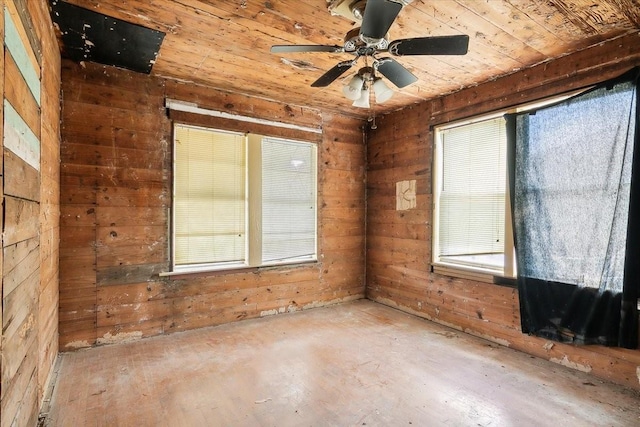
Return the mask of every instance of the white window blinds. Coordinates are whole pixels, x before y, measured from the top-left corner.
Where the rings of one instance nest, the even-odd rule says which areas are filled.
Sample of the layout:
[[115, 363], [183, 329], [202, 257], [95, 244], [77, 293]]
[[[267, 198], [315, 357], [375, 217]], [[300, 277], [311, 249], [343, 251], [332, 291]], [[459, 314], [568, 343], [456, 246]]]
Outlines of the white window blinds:
[[240, 134], [202, 129], [188, 126], [175, 125], [174, 231], [174, 265], [219, 263], [224, 262], [243, 262], [245, 258], [246, 226], [245, 214], [246, 194], [246, 144], [244, 136]]
[[262, 263], [270, 263], [296, 259], [315, 259], [316, 249], [316, 146], [312, 144], [288, 141], [265, 137], [262, 141]]
[[442, 172], [439, 205], [439, 256], [475, 255], [503, 253], [504, 247], [506, 164], [506, 134], [504, 118], [493, 119], [441, 130], [442, 158]]

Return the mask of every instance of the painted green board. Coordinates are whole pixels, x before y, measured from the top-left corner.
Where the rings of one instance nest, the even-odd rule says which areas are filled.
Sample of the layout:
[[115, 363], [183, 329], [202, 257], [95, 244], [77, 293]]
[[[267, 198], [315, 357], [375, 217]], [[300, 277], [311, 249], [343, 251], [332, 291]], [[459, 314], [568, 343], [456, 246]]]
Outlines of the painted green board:
[[11, 16], [6, 7], [4, 9], [5, 34], [5, 38], [4, 42], [7, 48], [26, 82], [38, 105], [40, 106], [40, 82], [37, 71], [35, 70], [27, 52], [27, 47], [23, 44], [16, 26]]

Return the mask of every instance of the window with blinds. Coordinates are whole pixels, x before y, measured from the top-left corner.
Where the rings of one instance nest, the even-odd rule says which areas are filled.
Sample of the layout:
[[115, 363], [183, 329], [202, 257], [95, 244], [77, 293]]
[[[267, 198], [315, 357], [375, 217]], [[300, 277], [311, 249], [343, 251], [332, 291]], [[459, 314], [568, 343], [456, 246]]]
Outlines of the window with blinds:
[[436, 207], [437, 230], [434, 246], [435, 261], [457, 265], [492, 270], [501, 271], [504, 263], [505, 240], [506, 140], [506, 130], [504, 117], [490, 119], [437, 130], [436, 147], [435, 203]]
[[316, 217], [317, 148], [315, 144], [254, 135], [247, 135], [176, 124], [174, 128], [174, 186], [173, 209], [173, 266], [175, 271], [249, 267], [316, 260]]
[[180, 125], [175, 127], [174, 194], [173, 200], [174, 210], [174, 238], [173, 242], [174, 264], [178, 266], [182, 265], [245, 262], [246, 230], [245, 206], [246, 202], [246, 144], [244, 135], [240, 134], [216, 131]]
[[316, 160], [315, 145], [263, 137], [262, 144], [262, 263], [280, 262], [292, 259], [310, 259], [316, 256]]
[[577, 91], [535, 101], [505, 110], [471, 118], [464, 121], [434, 127], [433, 193], [432, 263], [434, 272], [449, 275], [493, 282], [496, 276], [515, 278], [517, 273], [512, 227], [511, 204], [508, 182], [507, 139], [506, 113], [524, 112], [551, 105], [580, 93], [583, 89]]

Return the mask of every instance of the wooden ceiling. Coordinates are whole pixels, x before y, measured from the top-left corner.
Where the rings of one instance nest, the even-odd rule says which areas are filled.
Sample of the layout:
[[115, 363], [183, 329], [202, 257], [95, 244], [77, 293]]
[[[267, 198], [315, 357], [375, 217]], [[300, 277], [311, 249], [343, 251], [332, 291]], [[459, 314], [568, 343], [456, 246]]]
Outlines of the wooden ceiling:
[[[342, 45], [344, 36], [357, 23], [340, 16], [332, 16], [328, 10], [329, 0], [68, 0], [68, 2], [97, 12], [167, 33], [150, 74], [181, 81], [198, 83], [223, 90], [366, 118], [370, 111], [354, 107], [342, 94], [342, 87], [358, 68], [357, 66], [326, 88], [314, 88], [309, 85], [338, 62], [353, 58], [349, 54], [317, 53], [271, 54], [270, 47], [275, 44], [307, 44]], [[404, 7], [389, 31], [389, 40], [414, 37], [465, 34], [470, 36], [468, 55], [462, 56], [404, 56], [396, 59], [417, 76], [418, 82], [397, 91], [390, 100], [375, 107], [378, 115], [502, 76], [640, 29], [640, 0], [414, 0]]]

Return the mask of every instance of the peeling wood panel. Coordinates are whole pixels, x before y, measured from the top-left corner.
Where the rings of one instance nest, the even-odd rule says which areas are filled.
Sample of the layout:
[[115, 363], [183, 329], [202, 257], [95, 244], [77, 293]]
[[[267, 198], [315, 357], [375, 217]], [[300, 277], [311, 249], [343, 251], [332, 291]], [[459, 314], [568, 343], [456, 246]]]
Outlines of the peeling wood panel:
[[[638, 35], [633, 34], [500, 79], [382, 117], [378, 121], [378, 129], [369, 133], [368, 145], [367, 198], [367, 296], [374, 300], [432, 320], [547, 359], [574, 366], [589, 366], [592, 374], [636, 389], [640, 387], [635, 369], [640, 363], [639, 351], [590, 346], [577, 347], [554, 343], [550, 347], [545, 340], [522, 334], [520, 330], [519, 305], [516, 289], [431, 273], [431, 138], [430, 125], [468, 117], [581, 87], [626, 72], [631, 66], [640, 64], [640, 45]], [[395, 211], [395, 182], [417, 177], [417, 208], [405, 211]]]
[[636, 0], [604, 0], [611, 5], [613, 9], [618, 11], [627, 18], [631, 25], [636, 28], [640, 28], [640, 3]]
[[620, 5], [605, 1], [599, 2], [595, 2], [588, 0], [550, 0], [550, 3], [563, 15], [586, 34], [603, 33], [619, 28], [633, 28], [632, 23], [628, 21], [626, 13], [621, 13]]

